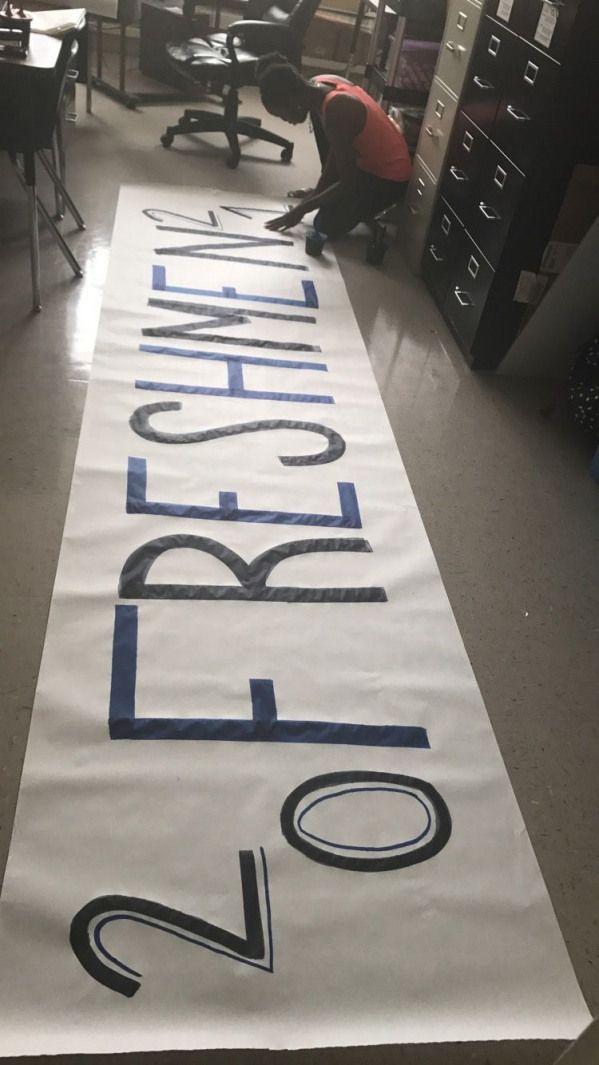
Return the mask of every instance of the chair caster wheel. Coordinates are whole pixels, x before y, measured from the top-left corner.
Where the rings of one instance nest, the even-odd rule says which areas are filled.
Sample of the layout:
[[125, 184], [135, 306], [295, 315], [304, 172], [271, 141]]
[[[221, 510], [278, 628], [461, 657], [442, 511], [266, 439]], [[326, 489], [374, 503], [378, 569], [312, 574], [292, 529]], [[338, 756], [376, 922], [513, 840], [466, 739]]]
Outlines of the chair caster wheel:
[[168, 149], [172, 144], [174, 138], [172, 134], [167, 131], [160, 138], [161, 143], [163, 147]]
[[319, 257], [322, 253], [326, 239], [327, 237], [313, 229], [306, 237], [305, 244], [305, 250], [306, 254], [312, 257]]
[[281, 161], [286, 164], [291, 162], [293, 154], [293, 146], [284, 148], [281, 152]]
[[228, 156], [226, 161], [227, 167], [231, 169], [235, 169], [238, 167], [240, 159], [240, 154], [233, 154], [233, 153]]
[[381, 265], [388, 249], [388, 244], [384, 241], [372, 241], [367, 245], [366, 254], [366, 262], [371, 265]]

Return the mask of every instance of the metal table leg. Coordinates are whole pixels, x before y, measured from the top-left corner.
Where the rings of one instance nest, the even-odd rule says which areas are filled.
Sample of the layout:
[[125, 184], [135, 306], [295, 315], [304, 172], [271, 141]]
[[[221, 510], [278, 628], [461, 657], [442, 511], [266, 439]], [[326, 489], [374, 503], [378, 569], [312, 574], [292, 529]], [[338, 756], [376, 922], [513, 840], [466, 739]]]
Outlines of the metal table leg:
[[30, 254], [32, 285], [33, 308], [36, 312], [41, 310], [40, 267], [38, 209], [38, 201], [36, 189], [35, 164], [35, 155], [31, 152], [24, 155], [24, 174], [22, 180], [25, 185], [29, 202], [29, 222]]
[[68, 208], [75, 222], [80, 230], [85, 230], [86, 225], [79, 211], [67, 190], [61, 178], [54, 167], [48, 160], [44, 152], [40, 150], [37, 154], [39, 158], [50, 177], [57, 192]]
[[119, 34], [119, 91], [125, 95], [126, 69], [127, 37], [126, 33], [127, 27], [127, 23], [121, 20]]
[[348, 60], [345, 68], [344, 75], [347, 78], [354, 65], [355, 56], [361, 28], [365, 12], [366, 4], [366, 0], [360, 0], [355, 20], [349, 52]]
[[[20, 166], [16, 156], [10, 155], [18, 179], [28, 195], [30, 211], [30, 240], [33, 306], [36, 311], [41, 310], [39, 241], [39, 231], [38, 212], [42, 217], [76, 277], [83, 277], [83, 270], [62, 235], [57, 228], [50, 214], [37, 195], [35, 171], [35, 156], [32, 152], [23, 154], [23, 167]], [[62, 191], [68, 204], [70, 198], [64, 187]]]
[[92, 88], [93, 80], [92, 69], [91, 30], [91, 15], [86, 15], [86, 48], [87, 58], [86, 81], [86, 111], [88, 114], [92, 113]]

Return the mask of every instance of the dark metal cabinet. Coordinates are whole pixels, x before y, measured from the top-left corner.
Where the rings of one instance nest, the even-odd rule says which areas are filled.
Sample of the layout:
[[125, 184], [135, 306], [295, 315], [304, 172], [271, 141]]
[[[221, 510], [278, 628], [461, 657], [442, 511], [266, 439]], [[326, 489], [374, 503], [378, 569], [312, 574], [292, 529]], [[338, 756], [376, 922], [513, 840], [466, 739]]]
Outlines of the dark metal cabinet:
[[459, 257], [463, 236], [463, 228], [459, 219], [445, 200], [440, 199], [435, 210], [422, 263], [422, 273], [439, 304], [444, 304], [451, 279], [455, 272]]
[[506, 25], [515, 33], [558, 61], [562, 60], [582, 0], [516, 0], [512, 3], [501, 0], [491, 0], [487, 6], [487, 13]]
[[476, 47], [473, 54], [465, 84], [462, 106], [462, 112], [484, 132], [488, 133], [493, 126], [499, 104], [509, 85], [511, 65], [511, 52], [516, 39], [508, 30], [487, 18], [483, 18]]
[[[440, 186], [440, 199], [426, 243], [422, 267], [425, 280], [454, 333], [467, 360], [476, 368], [496, 368], [516, 336], [526, 308], [518, 301], [521, 271], [537, 273], [572, 171], [578, 163], [599, 165], [599, 65], [594, 54], [599, 34], [599, 0], [488, 0], [467, 74], [461, 108], [455, 120]], [[450, 233], [443, 234], [443, 217], [451, 219]]]

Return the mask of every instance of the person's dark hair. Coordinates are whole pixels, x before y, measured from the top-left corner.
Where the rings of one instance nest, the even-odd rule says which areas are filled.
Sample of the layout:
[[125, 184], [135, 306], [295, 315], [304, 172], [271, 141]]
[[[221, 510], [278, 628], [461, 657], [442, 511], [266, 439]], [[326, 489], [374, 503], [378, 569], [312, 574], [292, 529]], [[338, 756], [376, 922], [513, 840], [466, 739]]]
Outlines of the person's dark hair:
[[270, 53], [258, 59], [255, 68], [255, 78], [260, 90], [262, 102], [267, 108], [269, 103], [275, 103], [288, 96], [300, 92], [305, 86], [305, 82], [298, 70], [282, 55], [278, 53]]

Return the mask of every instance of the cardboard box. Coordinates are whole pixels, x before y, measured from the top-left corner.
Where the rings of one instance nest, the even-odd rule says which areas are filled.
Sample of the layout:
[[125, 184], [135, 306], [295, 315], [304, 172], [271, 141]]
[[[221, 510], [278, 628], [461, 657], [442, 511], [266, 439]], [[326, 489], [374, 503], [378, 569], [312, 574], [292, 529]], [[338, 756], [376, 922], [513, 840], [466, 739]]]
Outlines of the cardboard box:
[[583, 165], [575, 166], [556, 221], [551, 240], [579, 244], [599, 215], [599, 166]]
[[[304, 55], [339, 62], [347, 62], [355, 25], [355, 17], [332, 11], [319, 11], [314, 17], [306, 35], [304, 46]], [[354, 61], [358, 64], [365, 64], [371, 33], [371, 21], [361, 27], [356, 46]]]
[[[523, 331], [536, 309], [550, 291], [557, 277], [567, 265], [582, 241], [599, 216], [599, 166], [580, 164], [574, 168], [552, 231], [551, 237], [544, 250], [538, 274], [525, 272], [524, 283], [523, 274], [513, 299], [530, 304], [528, 312], [523, 318], [519, 332]], [[530, 279], [527, 285], [526, 278]]]
[[544, 251], [540, 269], [542, 273], [553, 277], [561, 273], [599, 215], [599, 166], [580, 164], [575, 166], [551, 234], [551, 238]]
[[321, 9], [325, 12], [333, 11], [348, 15], [354, 16], [357, 12], [359, 4], [359, 0], [326, 0], [326, 2]]

